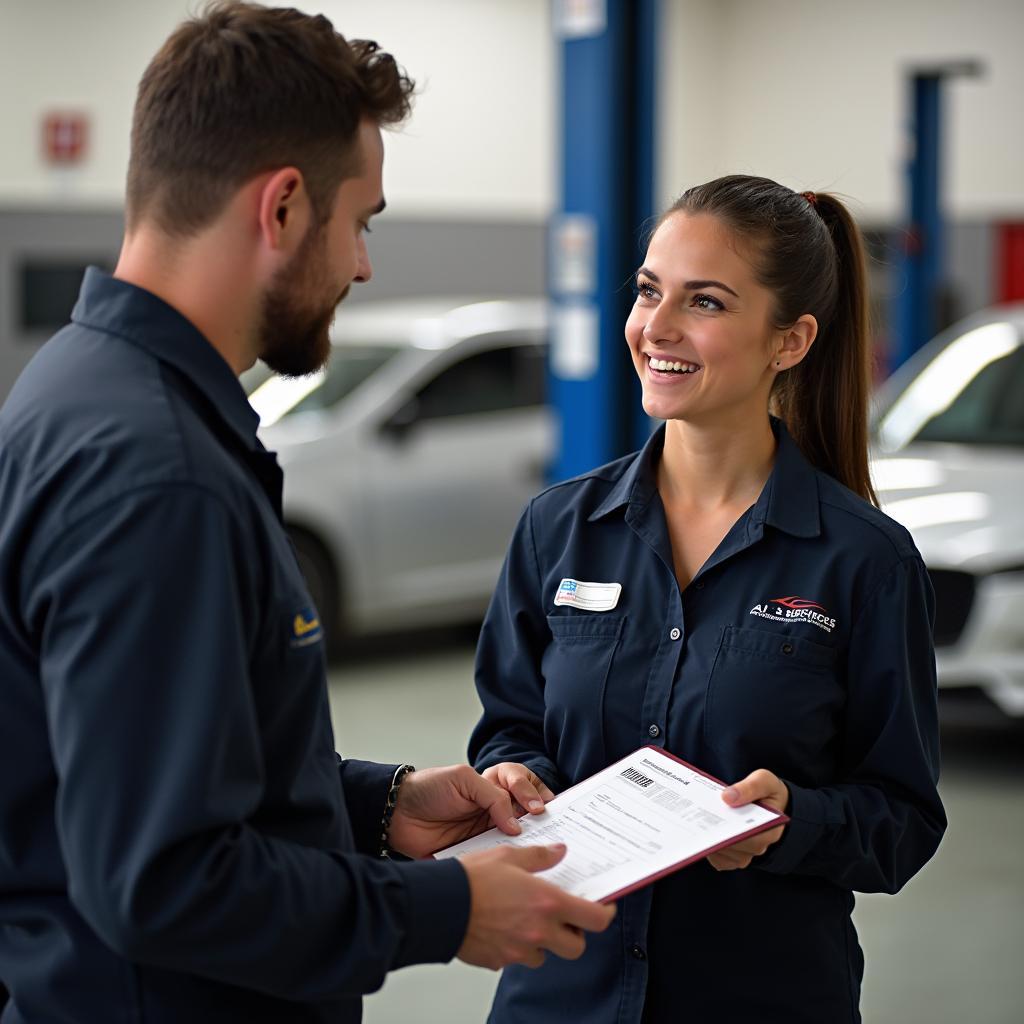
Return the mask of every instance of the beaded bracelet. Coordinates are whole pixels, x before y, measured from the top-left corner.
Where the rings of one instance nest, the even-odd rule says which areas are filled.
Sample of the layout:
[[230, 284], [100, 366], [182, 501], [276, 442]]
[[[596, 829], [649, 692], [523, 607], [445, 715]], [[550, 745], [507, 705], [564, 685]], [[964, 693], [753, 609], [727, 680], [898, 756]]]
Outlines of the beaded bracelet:
[[414, 766], [407, 764], [402, 764], [395, 771], [386, 799], [385, 808], [381, 824], [380, 844], [378, 854], [382, 858], [390, 858], [391, 852], [388, 842], [390, 825], [398, 799], [399, 790], [406, 777], [416, 770]]

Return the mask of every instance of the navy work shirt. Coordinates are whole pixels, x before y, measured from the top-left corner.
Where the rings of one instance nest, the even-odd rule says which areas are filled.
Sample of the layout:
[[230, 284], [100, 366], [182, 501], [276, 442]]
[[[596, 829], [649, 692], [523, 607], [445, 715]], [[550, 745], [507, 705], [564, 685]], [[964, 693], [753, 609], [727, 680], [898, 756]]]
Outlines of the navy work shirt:
[[70, 325], [43, 346], [0, 410], [0, 979], [11, 992], [2, 1022], [121, 1022], [357, 1021], [361, 995], [380, 986], [388, 970], [408, 963], [449, 960], [463, 940], [469, 908], [468, 882], [456, 861], [399, 864], [372, 858], [393, 766], [339, 760], [333, 749], [321, 631], [280, 519], [281, 470], [256, 438], [257, 419], [229, 365], [189, 322], [154, 295], [90, 269]]
[[[502, 976], [491, 1019], [495, 1024], [591, 1021], [606, 1023], [744, 1021], [818, 1024], [856, 1021], [863, 960], [851, 920], [852, 890], [896, 892], [934, 853], [946, 823], [937, 792], [938, 756], [931, 589], [919, 555], [907, 531], [808, 463], [778, 422], [775, 466], [757, 502], [743, 514], [689, 585], [680, 590], [655, 475], [665, 430], [657, 432], [642, 452], [548, 489], [531, 502], [520, 521], [482, 632], [475, 673], [484, 713], [470, 741], [470, 756], [480, 770], [507, 760], [526, 764], [558, 792], [645, 744], [656, 744], [730, 783], [764, 767], [788, 784], [790, 822], [781, 840], [744, 870], [717, 873], [704, 860], [623, 899], [611, 928], [589, 939], [585, 955], [575, 963], [551, 957], [537, 972], [511, 967]], [[564, 580], [622, 584], [617, 605], [601, 612], [553, 602]]]

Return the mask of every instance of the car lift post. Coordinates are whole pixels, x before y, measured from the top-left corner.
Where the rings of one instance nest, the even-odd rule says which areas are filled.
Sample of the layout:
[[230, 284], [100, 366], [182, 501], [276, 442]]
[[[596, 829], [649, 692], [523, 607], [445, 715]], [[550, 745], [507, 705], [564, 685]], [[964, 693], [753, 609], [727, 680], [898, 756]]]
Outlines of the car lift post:
[[983, 68], [979, 61], [963, 60], [939, 65], [911, 69], [909, 77], [910, 97], [910, 121], [908, 127], [907, 191], [908, 225], [905, 231], [901, 267], [902, 286], [898, 291], [895, 321], [896, 329], [889, 370], [895, 370], [945, 325], [939, 312], [945, 285], [943, 277], [944, 224], [942, 210], [942, 89], [944, 80], [956, 76], [979, 76]]
[[653, 213], [655, 63], [658, 0], [556, 0], [554, 7], [555, 31], [561, 57], [560, 203], [549, 229], [549, 288], [552, 316], [549, 398], [560, 420], [560, 439], [549, 477], [554, 481], [573, 476], [637, 448], [650, 432], [650, 422], [641, 409], [639, 385], [624, 341], [623, 328], [632, 300], [631, 277], [642, 260], [642, 229]]

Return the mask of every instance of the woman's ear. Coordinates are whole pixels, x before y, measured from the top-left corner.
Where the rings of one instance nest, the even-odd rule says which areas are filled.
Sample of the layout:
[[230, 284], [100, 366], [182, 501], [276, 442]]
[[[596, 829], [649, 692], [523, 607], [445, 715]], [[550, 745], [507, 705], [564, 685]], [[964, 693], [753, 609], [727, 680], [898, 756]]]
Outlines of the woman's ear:
[[818, 325], [816, 318], [810, 314], [803, 314], [787, 329], [779, 333], [773, 358], [773, 369], [781, 372], [796, 365], [804, 359], [817, 337]]

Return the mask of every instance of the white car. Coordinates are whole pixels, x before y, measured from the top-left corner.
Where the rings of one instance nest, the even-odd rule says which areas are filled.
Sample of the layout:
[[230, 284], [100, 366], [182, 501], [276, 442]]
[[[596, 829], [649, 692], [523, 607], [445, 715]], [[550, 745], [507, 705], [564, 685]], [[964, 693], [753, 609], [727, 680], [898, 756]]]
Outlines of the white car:
[[872, 476], [884, 510], [910, 530], [930, 572], [936, 599], [935, 644], [940, 687], [979, 687], [1005, 714], [1024, 717], [1024, 305], [990, 309], [954, 325], [919, 352], [883, 386], [876, 404]]
[[283, 514], [328, 638], [480, 619], [486, 608], [517, 518], [531, 496], [543, 487], [555, 440], [555, 419], [546, 404], [546, 313], [543, 301], [519, 300], [461, 303], [454, 299], [354, 305], [339, 309], [332, 332], [333, 350], [327, 369], [311, 377], [286, 379], [270, 375], [260, 364], [242, 380], [261, 419], [260, 437], [277, 454], [285, 474]]

